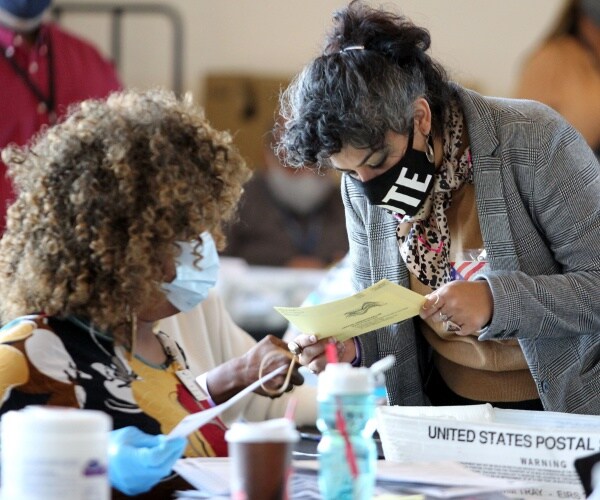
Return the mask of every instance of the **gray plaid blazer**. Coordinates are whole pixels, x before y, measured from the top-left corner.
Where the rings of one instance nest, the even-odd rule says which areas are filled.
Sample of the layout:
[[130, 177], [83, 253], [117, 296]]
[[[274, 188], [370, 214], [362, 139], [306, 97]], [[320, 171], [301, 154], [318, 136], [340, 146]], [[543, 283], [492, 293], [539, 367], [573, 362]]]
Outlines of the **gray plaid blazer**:
[[[532, 101], [489, 98], [456, 86], [463, 108], [470, 137], [477, 207], [482, 235], [491, 270], [485, 277], [493, 292], [494, 314], [489, 328], [479, 339], [518, 339], [546, 410], [600, 415], [600, 202], [600, 168], [596, 158], [579, 133], [550, 108]], [[408, 287], [408, 272], [399, 254], [395, 233], [397, 221], [384, 210], [373, 206], [344, 178], [341, 187], [345, 207], [354, 287], [359, 291], [384, 278]], [[386, 374], [390, 405], [429, 405], [422, 383], [430, 363], [429, 349], [412, 319], [360, 336], [362, 364], [367, 365], [388, 354], [396, 355], [396, 366]]]

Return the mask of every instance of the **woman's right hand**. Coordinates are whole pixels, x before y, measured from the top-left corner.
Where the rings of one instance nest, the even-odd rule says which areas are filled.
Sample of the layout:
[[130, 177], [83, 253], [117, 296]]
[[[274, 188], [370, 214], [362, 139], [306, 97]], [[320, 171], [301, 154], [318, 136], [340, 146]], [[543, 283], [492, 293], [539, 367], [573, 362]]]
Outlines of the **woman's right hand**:
[[162, 479], [170, 473], [174, 464], [181, 456], [187, 444], [187, 440], [183, 438], [168, 438], [164, 435], [150, 435], [133, 426], [117, 429], [109, 433], [108, 464], [108, 472], [111, 485], [127, 495], [136, 495], [148, 491]]
[[[327, 362], [325, 351], [327, 344], [332, 340], [329, 338], [318, 340], [315, 335], [305, 335], [303, 334], [298, 336], [293, 340], [302, 350], [298, 360], [302, 365], [307, 367], [312, 373], [319, 373], [325, 369]], [[356, 347], [353, 339], [349, 339], [344, 342], [335, 341], [338, 355], [338, 361], [351, 363], [356, 358]]]

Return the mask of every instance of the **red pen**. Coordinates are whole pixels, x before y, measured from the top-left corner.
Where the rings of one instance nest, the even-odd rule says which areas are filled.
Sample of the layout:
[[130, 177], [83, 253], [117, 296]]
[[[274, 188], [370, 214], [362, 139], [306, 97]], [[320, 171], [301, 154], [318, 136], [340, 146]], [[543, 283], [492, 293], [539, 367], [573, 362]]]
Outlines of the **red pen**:
[[[352, 477], [356, 479], [359, 473], [355, 454], [347, 431], [346, 424], [342, 408], [342, 402], [339, 396], [335, 398], [337, 403], [336, 412], [336, 426], [341, 435], [344, 440], [346, 457]], [[338, 363], [338, 355], [336, 341], [331, 339], [326, 346], [326, 358], [329, 363]]]

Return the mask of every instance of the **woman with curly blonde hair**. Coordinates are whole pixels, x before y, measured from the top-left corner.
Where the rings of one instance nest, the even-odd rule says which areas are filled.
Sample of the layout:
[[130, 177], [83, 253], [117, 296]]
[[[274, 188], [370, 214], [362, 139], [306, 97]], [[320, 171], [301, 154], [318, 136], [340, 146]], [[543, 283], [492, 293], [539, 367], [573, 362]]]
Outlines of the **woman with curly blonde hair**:
[[[205, 409], [212, 403], [200, 388], [181, 376], [189, 368], [184, 353], [174, 341], [154, 328], [157, 321], [200, 304], [216, 277], [217, 251], [225, 243], [221, 225], [233, 216], [242, 188], [250, 173], [228, 134], [213, 129], [189, 98], [180, 100], [167, 90], [115, 92], [105, 100], [88, 100], [72, 108], [63, 121], [39, 135], [28, 148], [9, 148], [2, 153], [19, 196], [8, 211], [7, 229], [0, 243], [0, 321], [5, 325], [0, 334], [0, 414], [34, 403], [106, 410], [112, 417], [115, 429], [133, 429], [154, 435], [167, 434], [185, 415]], [[170, 451], [168, 466], [186, 445], [186, 456], [226, 455], [223, 424], [216, 419]], [[210, 396], [218, 403], [243, 387], [231, 388], [231, 382], [220, 391], [211, 384]], [[286, 345], [282, 343], [254, 348], [254, 359]], [[268, 368], [289, 362], [290, 353], [282, 349]], [[130, 434], [120, 438], [131, 441], [137, 437]], [[140, 491], [124, 485], [125, 492]], [[297, 373], [292, 383], [302, 383]], [[257, 377], [257, 369], [247, 378]]]
[[91, 99], [72, 109], [67, 119], [38, 138], [29, 149], [8, 148], [3, 154], [19, 196], [11, 207], [7, 231], [1, 242], [0, 273], [0, 315], [3, 322], [33, 311], [43, 311], [50, 316], [84, 316], [101, 329], [110, 329], [125, 342], [130, 341], [132, 314], [161, 292], [157, 269], [176, 257], [175, 241], [194, 241], [203, 230], [211, 233], [219, 247], [224, 243], [220, 225], [232, 216], [249, 172], [227, 134], [212, 129], [203, 116], [190, 102], [179, 102], [171, 93], [152, 91], [145, 93], [126, 92], [114, 94], [105, 101]]

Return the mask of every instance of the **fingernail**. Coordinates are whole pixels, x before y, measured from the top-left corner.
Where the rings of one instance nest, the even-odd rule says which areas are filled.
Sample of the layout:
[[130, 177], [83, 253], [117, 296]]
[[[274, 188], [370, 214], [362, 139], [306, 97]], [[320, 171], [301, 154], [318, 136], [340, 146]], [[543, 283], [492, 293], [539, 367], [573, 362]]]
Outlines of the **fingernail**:
[[309, 338], [310, 342], [312, 342], [313, 343], [317, 341], [317, 339], [315, 335], [310, 335]]

